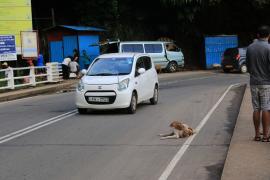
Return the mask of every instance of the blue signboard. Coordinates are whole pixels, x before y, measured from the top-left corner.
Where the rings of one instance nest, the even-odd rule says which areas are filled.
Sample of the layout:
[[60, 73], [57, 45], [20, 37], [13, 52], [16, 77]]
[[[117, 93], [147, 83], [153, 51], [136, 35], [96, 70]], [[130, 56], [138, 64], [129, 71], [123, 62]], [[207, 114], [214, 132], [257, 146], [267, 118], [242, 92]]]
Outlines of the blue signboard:
[[221, 64], [222, 56], [224, 52], [227, 48], [231, 48], [238, 47], [238, 39], [237, 35], [221, 35], [219, 36], [213, 36], [205, 37], [205, 46], [206, 64], [206, 68], [208, 69], [212, 68], [214, 64]]
[[13, 35], [0, 35], [0, 61], [6, 61], [17, 60], [16, 47], [15, 40], [15, 36]]

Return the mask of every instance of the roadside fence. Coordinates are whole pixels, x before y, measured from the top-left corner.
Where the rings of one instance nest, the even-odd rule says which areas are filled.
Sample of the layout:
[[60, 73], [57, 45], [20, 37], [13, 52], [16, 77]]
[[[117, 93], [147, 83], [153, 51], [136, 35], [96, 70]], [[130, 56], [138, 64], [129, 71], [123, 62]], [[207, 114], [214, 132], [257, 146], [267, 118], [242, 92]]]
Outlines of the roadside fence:
[[0, 90], [9, 89], [14, 89], [19, 87], [30, 86], [35, 86], [39, 84], [46, 83], [54, 83], [62, 81], [62, 69], [61, 64], [54, 62], [56, 63], [47, 63], [46, 66], [36, 66], [28, 67], [14, 68], [8, 67], [10, 68], [0, 70]]

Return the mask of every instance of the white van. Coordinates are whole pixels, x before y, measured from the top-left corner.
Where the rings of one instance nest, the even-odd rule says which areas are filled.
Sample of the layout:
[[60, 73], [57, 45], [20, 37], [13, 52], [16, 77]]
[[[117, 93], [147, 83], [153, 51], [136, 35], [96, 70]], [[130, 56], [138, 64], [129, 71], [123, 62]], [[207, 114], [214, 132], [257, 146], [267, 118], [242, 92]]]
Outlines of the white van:
[[160, 68], [165, 69], [169, 72], [173, 72], [177, 71], [178, 67], [183, 67], [184, 65], [184, 56], [180, 48], [176, 47], [178, 46], [172, 42], [158, 41], [131, 41], [127, 42], [117, 42], [107, 43], [110, 47], [107, 49], [109, 53], [112, 53], [116, 51], [122, 53], [132, 52], [143, 53], [147, 53], [151, 57], [153, 61], [156, 66], [160, 66]]

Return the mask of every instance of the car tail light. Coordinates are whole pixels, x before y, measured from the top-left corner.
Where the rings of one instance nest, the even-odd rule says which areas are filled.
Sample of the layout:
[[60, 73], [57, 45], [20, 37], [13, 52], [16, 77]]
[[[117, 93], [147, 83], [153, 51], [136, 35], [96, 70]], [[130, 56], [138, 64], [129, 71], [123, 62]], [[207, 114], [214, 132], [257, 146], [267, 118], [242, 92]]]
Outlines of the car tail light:
[[237, 60], [240, 60], [240, 54], [237, 54], [236, 57]]

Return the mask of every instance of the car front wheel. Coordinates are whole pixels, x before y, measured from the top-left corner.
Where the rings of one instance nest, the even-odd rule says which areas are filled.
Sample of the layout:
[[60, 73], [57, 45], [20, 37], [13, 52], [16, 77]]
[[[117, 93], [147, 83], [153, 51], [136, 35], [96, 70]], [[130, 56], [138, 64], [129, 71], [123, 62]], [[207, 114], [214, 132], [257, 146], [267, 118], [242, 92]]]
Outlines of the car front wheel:
[[130, 103], [130, 105], [127, 109], [128, 114], [134, 114], [136, 112], [137, 106], [137, 97], [134, 91], [132, 94], [132, 95]]

